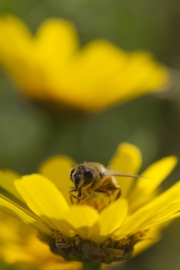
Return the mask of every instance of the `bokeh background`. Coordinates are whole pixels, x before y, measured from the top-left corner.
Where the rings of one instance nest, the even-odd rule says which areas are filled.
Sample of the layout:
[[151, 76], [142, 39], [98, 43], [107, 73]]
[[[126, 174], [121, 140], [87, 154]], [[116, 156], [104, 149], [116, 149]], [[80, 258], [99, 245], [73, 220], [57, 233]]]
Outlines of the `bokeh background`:
[[[64, 18], [72, 22], [76, 26], [82, 45], [96, 38], [102, 38], [110, 41], [127, 51], [137, 50], [141, 49], [150, 51], [156, 59], [170, 67], [174, 77], [174, 83], [169, 91], [156, 95], [147, 95], [109, 109], [103, 112], [87, 116], [79, 115], [78, 117], [63, 113], [55, 114], [34, 105], [27, 100], [18, 92], [11, 79], [1, 69], [0, 74], [0, 165], [1, 169], [9, 168], [23, 174], [28, 174], [36, 171], [40, 163], [52, 155], [61, 154], [69, 155], [79, 163], [85, 161], [97, 161], [106, 165], [113, 154], [118, 144], [125, 141], [137, 145], [143, 153], [143, 164], [144, 168], [163, 156], [174, 154], [180, 158], [180, 48], [180, 5], [178, 0], [93, 0], [0, 0], [0, 15], [10, 13], [23, 19], [30, 28], [35, 32], [39, 24], [45, 19], [52, 17]], [[142, 254], [123, 265], [120, 269], [129, 270], [141, 269], [148, 270], [157, 270], [161, 269], [168, 270], [179, 270], [180, 266], [180, 220], [175, 220], [163, 233], [164, 237], [160, 242]], [[166, 188], [180, 179], [180, 165], [165, 182], [162, 188]], [[2, 263], [0, 269], [12, 269]], [[119, 266], [109, 266], [108, 269], [119, 269]]]

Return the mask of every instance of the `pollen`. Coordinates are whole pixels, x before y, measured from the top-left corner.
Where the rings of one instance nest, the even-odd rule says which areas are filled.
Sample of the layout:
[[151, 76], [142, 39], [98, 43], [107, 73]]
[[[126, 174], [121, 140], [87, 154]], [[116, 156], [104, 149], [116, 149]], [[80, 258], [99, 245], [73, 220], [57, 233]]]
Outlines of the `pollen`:
[[91, 198], [86, 201], [80, 201], [79, 205], [80, 204], [83, 205], [87, 205], [91, 206], [95, 209], [100, 213], [107, 205], [106, 198], [102, 198], [94, 197], [95, 198]]
[[129, 235], [123, 238], [117, 242], [115, 246], [116, 248], [124, 250], [124, 252], [126, 252], [132, 250], [135, 244], [144, 239], [145, 232], [140, 232], [142, 231], [138, 232], [132, 235]]

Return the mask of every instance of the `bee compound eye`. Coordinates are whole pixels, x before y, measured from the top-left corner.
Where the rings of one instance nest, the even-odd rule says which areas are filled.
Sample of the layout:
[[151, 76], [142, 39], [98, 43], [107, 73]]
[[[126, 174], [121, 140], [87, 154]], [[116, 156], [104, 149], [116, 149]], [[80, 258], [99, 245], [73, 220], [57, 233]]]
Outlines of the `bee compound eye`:
[[78, 176], [76, 176], [74, 180], [74, 183], [77, 188], [80, 182], [80, 177]]
[[85, 169], [84, 172], [84, 179], [86, 184], [91, 183], [94, 179], [94, 175], [89, 169]]

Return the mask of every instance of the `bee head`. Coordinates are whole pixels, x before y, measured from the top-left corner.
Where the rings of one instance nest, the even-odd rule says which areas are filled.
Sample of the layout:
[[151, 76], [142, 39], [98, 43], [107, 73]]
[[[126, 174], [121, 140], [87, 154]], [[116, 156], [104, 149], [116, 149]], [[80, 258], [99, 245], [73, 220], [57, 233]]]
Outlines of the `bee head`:
[[72, 170], [70, 174], [70, 178], [74, 184], [77, 190], [81, 190], [83, 187], [86, 188], [90, 187], [93, 183], [95, 177], [91, 170], [82, 165], [79, 165], [73, 169]]

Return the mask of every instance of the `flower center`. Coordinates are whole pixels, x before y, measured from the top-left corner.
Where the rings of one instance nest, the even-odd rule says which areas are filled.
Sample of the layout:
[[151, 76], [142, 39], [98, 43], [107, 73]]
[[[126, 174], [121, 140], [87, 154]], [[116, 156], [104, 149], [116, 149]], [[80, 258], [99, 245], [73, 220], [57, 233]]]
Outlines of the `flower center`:
[[51, 251], [62, 256], [67, 260], [78, 260], [82, 262], [90, 262], [96, 260], [100, 262], [106, 263], [110, 263], [114, 261], [122, 261], [130, 259], [132, 254], [133, 250], [135, 244], [143, 239], [145, 232], [138, 232], [132, 235], [127, 236], [120, 240], [115, 243], [109, 238], [102, 243], [101, 246], [97, 246], [93, 241], [89, 240], [83, 240], [79, 235], [75, 235], [74, 238], [69, 241], [67, 241], [59, 231], [55, 231], [52, 236], [54, 241], [49, 244]]

